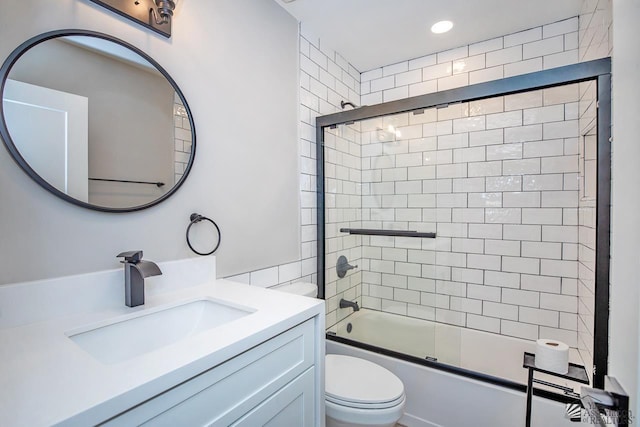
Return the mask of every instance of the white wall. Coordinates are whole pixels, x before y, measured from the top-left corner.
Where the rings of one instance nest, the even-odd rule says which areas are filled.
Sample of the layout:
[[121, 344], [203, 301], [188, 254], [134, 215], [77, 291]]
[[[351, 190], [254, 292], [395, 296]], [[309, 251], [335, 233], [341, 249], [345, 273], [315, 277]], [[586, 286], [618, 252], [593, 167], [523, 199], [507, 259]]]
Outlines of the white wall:
[[[299, 144], [300, 166], [299, 187], [301, 203], [300, 217], [301, 225], [300, 260], [289, 263], [251, 271], [228, 278], [240, 282], [263, 287], [271, 287], [298, 281], [317, 283], [316, 196], [316, 136], [315, 121], [317, 116], [338, 112], [342, 101], [350, 101], [357, 105], [360, 105], [360, 73], [343, 57], [324, 43], [303, 24], [301, 24], [299, 48], [300, 52], [300, 92], [299, 109], [300, 133]], [[335, 279], [332, 284], [328, 274], [327, 289], [327, 325], [335, 323], [338, 299]], [[327, 272], [332, 271], [335, 276], [335, 268], [331, 268], [329, 259], [327, 263]], [[346, 298], [355, 298], [357, 294], [348, 294]], [[348, 314], [347, 310], [342, 309], [344, 315]]]
[[640, 203], [638, 192], [640, 185], [640, 170], [637, 163], [640, 158], [640, 123], [638, 119], [640, 96], [640, 86], [638, 79], [640, 60], [638, 45], [640, 38], [640, 3], [636, 0], [614, 0], [613, 5], [613, 61], [612, 65], [613, 79], [612, 110], [613, 118], [612, 171], [612, 242], [610, 313], [610, 344], [609, 375], [615, 376], [631, 396], [631, 407], [637, 417], [640, 412], [640, 405], [638, 401], [639, 349], [640, 320], [638, 316], [639, 296], [638, 264], [640, 260], [640, 225], [638, 218]]
[[217, 220], [222, 232], [222, 245], [218, 252], [219, 276], [300, 260], [299, 233], [297, 110], [298, 31], [296, 21], [272, 0], [222, 0], [181, 2], [177, 10], [171, 39], [165, 39], [86, 0], [59, 0], [54, 9], [46, 0], [25, 0], [0, 2], [0, 58], [4, 58], [23, 41], [45, 31], [68, 28], [82, 28], [107, 33], [131, 43], [151, 55], [172, 75], [184, 93], [194, 114], [198, 141], [194, 167], [184, 186], [170, 199], [157, 207], [131, 214], [106, 214], [82, 209], [57, 199], [38, 186], [21, 171], [3, 148], [0, 152], [0, 284], [85, 272], [117, 267], [116, 254], [123, 250], [143, 249], [148, 260], [163, 261], [194, 256], [187, 247], [184, 236], [190, 213], [195, 211]]

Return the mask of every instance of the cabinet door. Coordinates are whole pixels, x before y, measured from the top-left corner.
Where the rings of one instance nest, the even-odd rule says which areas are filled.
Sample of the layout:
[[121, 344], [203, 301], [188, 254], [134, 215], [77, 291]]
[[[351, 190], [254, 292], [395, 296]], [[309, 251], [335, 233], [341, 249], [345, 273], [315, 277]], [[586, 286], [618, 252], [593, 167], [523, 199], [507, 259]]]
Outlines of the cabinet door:
[[305, 427], [314, 425], [314, 405], [315, 395], [314, 378], [315, 372], [313, 366], [304, 373], [267, 399], [254, 409], [232, 425], [234, 427], [254, 427], [258, 426], [279, 427], [287, 427], [296, 426]]

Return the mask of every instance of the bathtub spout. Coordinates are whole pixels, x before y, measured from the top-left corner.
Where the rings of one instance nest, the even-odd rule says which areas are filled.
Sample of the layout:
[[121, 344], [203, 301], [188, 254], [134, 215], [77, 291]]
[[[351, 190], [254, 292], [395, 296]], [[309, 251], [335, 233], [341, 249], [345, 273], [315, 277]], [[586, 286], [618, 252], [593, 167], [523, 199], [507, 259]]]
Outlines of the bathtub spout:
[[354, 311], [359, 311], [360, 308], [359, 307], [357, 302], [355, 301], [350, 301], [343, 299], [341, 299], [339, 305], [340, 308], [346, 308], [350, 307], [353, 308]]

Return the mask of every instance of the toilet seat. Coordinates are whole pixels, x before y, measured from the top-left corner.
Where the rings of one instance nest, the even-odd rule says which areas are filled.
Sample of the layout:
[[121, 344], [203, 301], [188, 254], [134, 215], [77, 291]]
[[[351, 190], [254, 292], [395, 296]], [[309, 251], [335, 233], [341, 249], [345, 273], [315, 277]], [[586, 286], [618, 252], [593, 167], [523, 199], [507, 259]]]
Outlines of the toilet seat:
[[334, 404], [351, 408], [366, 409], [385, 409], [394, 407], [402, 403], [406, 399], [404, 394], [394, 400], [389, 402], [371, 403], [367, 403], [355, 402], [346, 400], [338, 399], [329, 395], [325, 395], [325, 400]]
[[403, 383], [392, 373], [386, 369], [376, 364], [363, 359], [347, 356], [330, 354], [325, 357], [325, 396], [327, 401], [339, 405], [351, 408], [370, 409], [382, 409], [391, 408], [403, 404], [405, 399]]

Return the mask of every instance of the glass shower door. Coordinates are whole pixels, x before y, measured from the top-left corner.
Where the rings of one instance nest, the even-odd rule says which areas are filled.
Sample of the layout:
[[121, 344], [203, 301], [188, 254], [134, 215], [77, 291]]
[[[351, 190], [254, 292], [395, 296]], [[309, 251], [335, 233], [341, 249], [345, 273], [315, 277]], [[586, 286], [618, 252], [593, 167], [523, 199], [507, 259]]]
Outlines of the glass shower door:
[[[339, 336], [414, 357], [424, 358], [523, 383], [522, 353], [535, 351], [535, 341], [541, 337], [565, 341], [571, 348], [571, 360], [583, 364], [578, 350], [588, 357], [593, 304], [595, 221], [595, 155], [594, 102], [581, 103], [593, 98], [594, 82], [553, 87], [423, 109], [364, 120], [325, 130], [326, 235], [327, 325]], [[359, 267], [340, 279], [335, 272], [335, 264], [340, 254]], [[364, 311], [338, 307], [342, 298], [357, 301]]]

